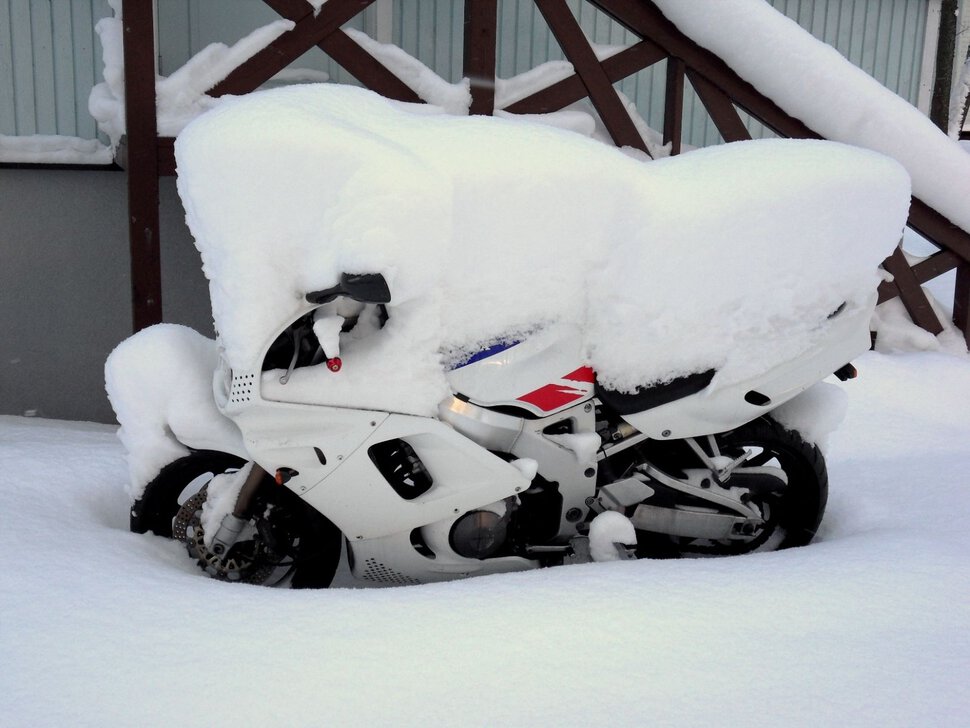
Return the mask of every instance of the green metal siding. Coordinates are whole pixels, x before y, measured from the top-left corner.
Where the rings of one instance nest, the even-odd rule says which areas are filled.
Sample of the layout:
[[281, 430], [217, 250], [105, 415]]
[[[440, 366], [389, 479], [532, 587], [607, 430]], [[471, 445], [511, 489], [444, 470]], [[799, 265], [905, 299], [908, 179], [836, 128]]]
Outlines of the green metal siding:
[[[107, 0], [0, 0], [0, 135], [59, 134], [93, 138], [96, 126], [87, 111], [89, 88], [101, 80], [101, 48], [92, 26], [98, 18], [111, 15]], [[773, 5], [908, 100], [917, 101], [928, 0], [773, 0]], [[158, 0], [159, 71], [166, 76], [211, 42], [233, 43], [258, 27], [279, 17], [260, 0]], [[396, 0], [393, 4], [392, 40], [451, 82], [461, 78], [464, 0]], [[507, 78], [550, 60], [562, 60], [562, 52], [531, 0], [499, 0], [498, 76]], [[665, 65], [660, 64], [618, 84], [618, 88], [634, 101], [652, 128], [661, 129]], [[629, 45], [635, 38], [583, 0], [567, 0], [590, 39], [598, 45]], [[694, 145], [717, 143], [720, 138], [702, 107], [689, 88], [685, 96], [685, 141]], [[335, 82], [353, 83], [354, 79], [317, 49], [312, 49], [293, 65], [326, 71]], [[348, 26], [368, 30], [377, 11], [373, 6]], [[764, 132], [752, 123], [751, 132], [758, 137]]]
[[100, 44], [94, 31], [96, 20], [111, 14], [106, 0], [0, 0], [0, 134], [13, 135], [56, 134], [93, 138], [96, 134], [95, 123], [87, 111], [88, 96], [93, 85], [101, 80], [102, 61]]

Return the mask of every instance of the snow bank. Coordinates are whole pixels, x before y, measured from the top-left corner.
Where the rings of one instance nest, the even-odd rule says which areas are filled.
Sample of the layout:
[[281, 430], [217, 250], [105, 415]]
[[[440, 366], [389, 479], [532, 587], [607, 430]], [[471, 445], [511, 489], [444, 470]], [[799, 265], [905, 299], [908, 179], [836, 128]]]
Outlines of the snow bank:
[[187, 127], [176, 142], [180, 192], [210, 283], [214, 320], [229, 362], [237, 370], [259, 369], [261, 353], [281, 328], [305, 309], [304, 293], [333, 285], [341, 272], [381, 272], [389, 282], [393, 298], [387, 328], [354, 351], [342, 346], [345, 368], [337, 376], [318, 367], [299, 370], [287, 386], [314, 401], [428, 414], [447, 391], [442, 363], [476, 352], [482, 345], [565, 321], [584, 330], [587, 359], [607, 386], [624, 389], [714, 367], [725, 385], [797, 355], [814, 344], [821, 322], [844, 301], [859, 306], [878, 283], [877, 267], [899, 240], [908, 208], [909, 182], [899, 165], [871, 152], [817, 141], [770, 141], [736, 144], [644, 164], [613, 148], [568, 132], [519, 120], [450, 117], [430, 107], [398, 104], [356, 88], [320, 85], [279, 89], [227, 101]]
[[128, 453], [129, 495], [133, 501], [165, 465], [189, 452], [179, 441], [191, 442], [198, 447], [205, 447], [246, 456], [240, 433], [234, 424], [219, 413], [212, 397], [212, 377], [219, 360], [215, 342], [187, 327], [170, 324], [160, 324], [143, 330], [119, 344], [109, 356], [105, 365], [106, 390], [120, 426], [118, 436]]
[[793, 117], [801, 120], [822, 137], [866, 148], [891, 156], [903, 164], [912, 178], [913, 194], [965, 230], [970, 231], [970, 207], [965, 203], [970, 192], [970, 158], [959, 152], [958, 144], [937, 128], [926, 116], [826, 45], [763, 0], [698, 0], [688, 3], [677, 0], [654, 0], [665, 16], [690, 38], [722, 58], [739, 75]]
[[[815, 728], [819, 726], [963, 726], [970, 712], [970, 560], [970, 493], [968, 489], [970, 368], [962, 359], [927, 353], [888, 356], [869, 352], [857, 361], [861, 377], [844, 385], [852, 404], [829, 457], [830, 497], [818, 542], [804, 548], [732, 558], [599, 563], [414, 587], [286, 591], [215, 582], [204, 576], [177, 542], [127, 531], [126, 467], [113, 427], [0, 416], [0, 459], [7, 477], [0, 489], [0, 552], [5, 560], [0, 592], [0, 709], [5, 728], [170, 726], [187, 723], [209, 726], [542, 726]], [[337, 584], [361, 587], [342, 569]], [[199, 680], [230, 671], [231, 679]]]

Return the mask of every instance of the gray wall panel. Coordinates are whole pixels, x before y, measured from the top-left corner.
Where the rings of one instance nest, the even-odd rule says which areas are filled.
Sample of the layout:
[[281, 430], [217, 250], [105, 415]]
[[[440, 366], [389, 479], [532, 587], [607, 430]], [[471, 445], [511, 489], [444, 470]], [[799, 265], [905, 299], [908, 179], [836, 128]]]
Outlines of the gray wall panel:
[[[114, 418], [103, 388], [103, 363], [109, 352], [131, 332], [129, 261], [125, 175], [116, 171], [0, 170], [0, 317], [0, 414], [23, 414], [31, 410], [44, 417], [111, 422]], [[172, 179], [164, 179], [161, 188], [161, 225], [163, 297], [166, 321], [189, 325], [211, 336], [212, 328], [206, 281], [202, 274], [199, 256], [188, 232]]]

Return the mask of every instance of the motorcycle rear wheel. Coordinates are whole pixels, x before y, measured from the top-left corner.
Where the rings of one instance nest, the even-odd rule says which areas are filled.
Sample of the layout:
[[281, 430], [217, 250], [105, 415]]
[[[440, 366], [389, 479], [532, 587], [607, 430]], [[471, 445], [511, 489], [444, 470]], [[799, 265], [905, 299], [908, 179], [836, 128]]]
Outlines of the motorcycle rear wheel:
[[[746, 466], [772, 466], [783, 470], [789, 483], [779, 494], [752, 495], [751, 503], [762, 511], [765, 519], [764, 527], [750, 538], [713, 541], [664, 536], [638, 531], [638, 554], [647, 557], [664, 557], [694, 555], [733, 555], [759, 551], [773, 551], [806, 545], [814, 538], [823, 517], [828, 495], [828, 475], [823, 455], [815, 445], [806, 442], [797, 431], [789, 430], [766, 415], [732, 431], [715, 436], [720, 453], [734, 459], [746, 451], [750, 457]], [[696, 461], [688, 467], [698, 467]]]
[[[179, 522], [179, 535], [201, 568], [215, 578], [271, 585], [287, 583], [294, 588], [324, 588], [330, 585], [339, 562], [342, 542], [341, 532], [327, 519], [287, 489], [272, 485], [272, 508], [264, 509], [260, 518], [263, 529], [282, 530], [289, 561], [270, 562], [267, 550], [259, 542], [260, 536], [237, 543], [233, 550], [239, 553], [236, 564], [243, 564], [241, 569], [225, 570], [211, 568], [214, 562], [195, 533], [195, 512], [201, 510], [208, 484], [216, 475], [236, 471], [246, 463], [240, 457], [216, 451], [196, 451], [164, 467], [131, 508], [130, 530], [139, 533], [152, 532], [163, 537], [175, 538], [173, 527]], [[191, 523], [189, 535], [185, 535], [186, 525]]]

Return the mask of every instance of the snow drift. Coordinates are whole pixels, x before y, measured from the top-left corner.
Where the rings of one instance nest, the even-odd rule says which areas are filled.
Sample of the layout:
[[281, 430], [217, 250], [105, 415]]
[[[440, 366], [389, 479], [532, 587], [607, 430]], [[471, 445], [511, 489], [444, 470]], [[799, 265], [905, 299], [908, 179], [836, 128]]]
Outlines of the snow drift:
[[[0, 491], [0, 546], [6, 574], [0, 582], [0, 710], [5, 728], [169, 726], [187, 722], [209, 726], [566, 726], [896, 727], [965, 725], [970, 711], [970, 562], [970, 492], [967, 488], [970, 384], [969, 360], [935, 353], [867, 354], [859, 359], [860, 378], [842, 386], [852, 399], [849, 415], [832, 447], [830, 504], [815, 546], [723, 559], [647, 560], [565, 567], [413, 587], [304, 591], [271, 589], [212, 581], [197, 568], [178, 542], [129, 531], [124, 454], [112, 427], [0, 416], [0, 459], [9, 475]], [[337, 586], [358, 586], [344, 571]]]
[[817, 141], [770, 141], [728, 145], [648, 164], [576, 134], [524, 121], [446, 115], [436, 108], [395, 103], [357, 88], [318, 85], [278, 89], [227, 101], [190, 124], [176, 141], [180, 193], [209, 279], [214, 319], [227, 360], [235, 370], [259, 370], [261, 353], [282, 327], [306, 309], [304, 295], [334, 284], [342, 272], [381, 272], [391, 286], [390, 321], [359, 358], [347, 352], [344, 372], [301, 370], [288, 387], [309, 401], [430, 414], [446, 391], [447, 364], [494, 342], [561, 321], [583, 329], [587, 359], [607, 387], [625, 389], [715, 367], [725, 384], [792, 358], [811, 347], [819, 324], [844, 301], [861, 306], [878, 282], [877, 267], [899, 240], [909, 204], [908, 177], [897, 163], [867, 151]]

